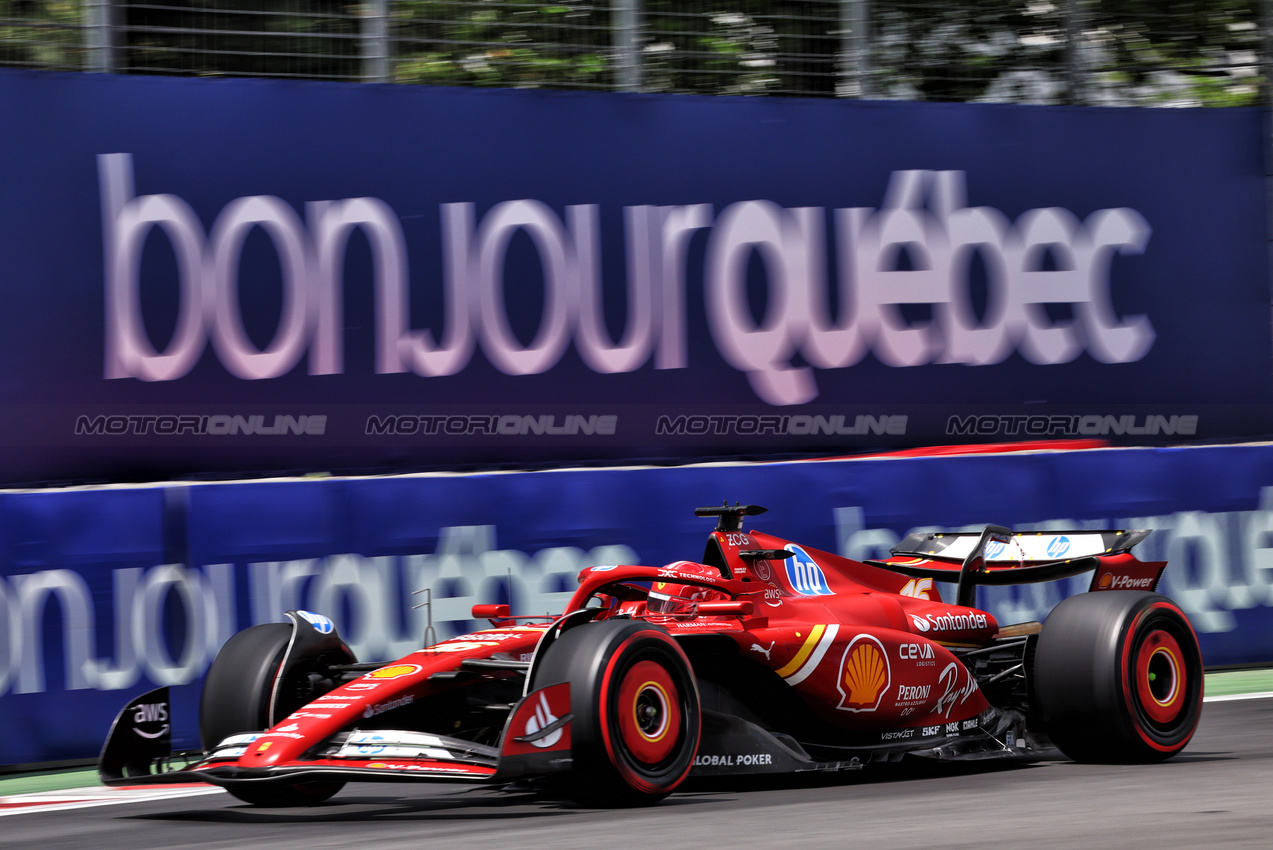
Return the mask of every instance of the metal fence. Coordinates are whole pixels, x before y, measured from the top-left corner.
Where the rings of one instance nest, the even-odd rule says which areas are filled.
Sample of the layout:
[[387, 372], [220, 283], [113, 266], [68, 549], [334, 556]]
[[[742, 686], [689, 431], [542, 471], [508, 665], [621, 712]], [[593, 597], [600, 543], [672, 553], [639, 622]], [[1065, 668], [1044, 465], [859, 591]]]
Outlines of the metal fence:
[[1238, 105], [1262, 103], [1268, 47], [1267, 0], [951, 0], [419, 0], [0, 0], [0, 66], [142, 74], [244, 76], [449, 85], [543, 87], [709, 94], [753, 94], [1112, 105]]

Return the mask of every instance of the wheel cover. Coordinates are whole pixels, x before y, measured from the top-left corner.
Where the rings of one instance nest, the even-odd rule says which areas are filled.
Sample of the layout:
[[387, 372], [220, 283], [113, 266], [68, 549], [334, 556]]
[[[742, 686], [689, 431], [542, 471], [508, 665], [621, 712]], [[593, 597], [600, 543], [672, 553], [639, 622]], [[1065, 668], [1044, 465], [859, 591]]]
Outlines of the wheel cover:
[[1172, 603], [1161, 599], [1142, 609], [1126, 633], [1123, 645], [1121, 667], [1122, 691], [1132, 728], [1142, 742], [1153, 750], [1170, 755], [1182, 749], [1191, 738], [1200, 716], [1202, 683], [1202, 667], [1195, 637], [1184, 614]]
[[618, 695], [616, 724], [623, 744], [635, 761], [644, 766], [654, 766], [665, 760], [675, 752], [679, 743], [681, 724], [680, 695], [676, 684], [666, 668], [654, 661], [642, 660], [634, 664], [624, 672]]
[[1188, 682], [1185, 661], [1180, 646], [1172, 635], [1160, 628], [1147, 633], [1137, 650], [1134, 673], [1136, 694], [1139, 702], [1148, 717], [1157, 724], [1169, 724], [1179, 717], [1185, 706]]

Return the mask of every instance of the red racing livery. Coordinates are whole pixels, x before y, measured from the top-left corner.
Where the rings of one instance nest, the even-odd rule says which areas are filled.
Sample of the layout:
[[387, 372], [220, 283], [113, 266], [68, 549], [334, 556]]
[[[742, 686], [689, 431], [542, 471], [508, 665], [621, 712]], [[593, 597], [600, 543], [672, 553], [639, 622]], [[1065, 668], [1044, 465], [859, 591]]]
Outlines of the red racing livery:
[[[911, 756], [945, 759], [1031, 758], [1060, 753], [1080, 761], [1146, 762], [1173, 756], [1191, 739], [1202, 706], [1202, 664], [1196, 637], [1179, 606], [1154, 591], [1166, 563], [1138, 561], [1129, 551], [1148, 531], [1015, 532], [993, 525], [979, 533], [911, 534], [885, 560], [858, 562], [742, 527], [744, 518], [764, 512], [759, 506], [725, 505], [695, 512], [718, 519], [701, 562], [679, 561], [664, 566], [604, 565], [587, 568], [561, 617], [514, 617], [505, 605], [476, 605], [472, 614], [496, 626], [433, 644], [387, 665], [359, 663], [325, 615], [288, 611], [289, 622], [253, 626], [225, 643], [207, 674], [201, 705], [202, 752], [172, 756], [166, 688], [142, 695], [121, 712], [101, 755], [100, 772], [107, 785], [208, 781], [258, 805], [316, 804], [350, 781], [467, 781], [500, 785], [531, 782], [587, 805], [632, 805], [659, 801], [688, 777], [849, 770]], [[974, 606], [976, 586], [1053, 580], [1092, 571], [1091, 592], [1066, 599], [1041, 623], [1004, 624]], [[954, 602], [942, 601], [937, 582], [954, 583]]]

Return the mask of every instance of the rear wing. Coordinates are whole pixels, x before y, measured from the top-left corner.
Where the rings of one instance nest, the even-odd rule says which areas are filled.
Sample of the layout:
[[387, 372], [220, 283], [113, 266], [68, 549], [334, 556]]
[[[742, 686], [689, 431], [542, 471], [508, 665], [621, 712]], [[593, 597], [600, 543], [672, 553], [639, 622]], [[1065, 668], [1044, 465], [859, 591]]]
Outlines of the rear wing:
[[[1147, 529], [1118, 530], [1013, 531], [1005, 527], [991, 525], [978, 532], [911, 533], [890, 550], [894, 557], [884, 560], [870, 560], [865, 563], [905, 575], [958, 583], [957, 604], [972, 606], [976, 585], [1006, 585], [1050, 581], [1097, 570], [1092, 589], [1114, 589], [1124, 586], [1153, 589], [1166, 562], [1141, 563], [1130, 555], [1130, 549], [1150, 535]], [[1110, 559], [1117, 563], [1117, 574], [1098, 572], [1103, 562], [1111, 566]]]

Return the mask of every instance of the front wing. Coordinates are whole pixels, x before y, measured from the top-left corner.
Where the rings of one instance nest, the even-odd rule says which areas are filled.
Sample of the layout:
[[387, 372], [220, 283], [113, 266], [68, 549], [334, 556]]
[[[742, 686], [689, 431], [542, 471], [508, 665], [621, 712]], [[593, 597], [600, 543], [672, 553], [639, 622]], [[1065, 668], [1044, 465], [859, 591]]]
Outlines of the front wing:
[[[519, 701], [511, 713], [498, 749], [439, 735], [402, 730], [346, 731], [315, 745], [304, 760], [264, 767], [245, 767], [237, 761], [251, 749], [269, 745], [269, 731], [232, 736], [207, 753], [172, 754], [167, 722], [159, 729], [151, 728], [160, 714], [167, 720], [168, 693], [165, 687], [148, 693], [132, 701], [117, 718], [98, 764], [102, 783], [113, 786], [206, 782], [226, 787], [325, 781], [393, 782], [461, 782], [500, 785], [523, 779], [543, 777], [571, 769], [570, 685], [562, 683], [535, 691]], [[850, 746], [816, 745], [769, 731], [733, 715], [704, 710], [701, 740], [690, 778], [698, 778], [856, 770], [868, 763], [897, 761], [907, 755], [943, 759], [1035, 758], [1050, 751], [1046, 744], [1031, 739], [1020, 716], [992, 708], [979, 718], [941, 725], [881, 731]]]
[[231, 736], [209, 752], [172, 753], [168, 688], [160, 688], [134, 699], [117, 716], [99, 760], [99, 775], [104, 785], [121, 786], [206, 782], [222, 786], [284, 784], [314, 781], [433, 781], [491, 783], [499, 784], [530, 776], [542, 776], [570, 768], [570, 693], [568, 684], [558, 684], [532, 692], [512, 709], [499, 749], [464, 740], [406, 730], [347, 731], [315, 744], [302, 760], [263, 767], [244, 767], [237, 760], [252, 749], [270, 747], [270, 730]]

